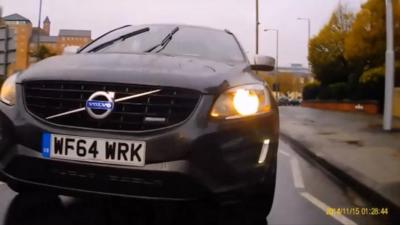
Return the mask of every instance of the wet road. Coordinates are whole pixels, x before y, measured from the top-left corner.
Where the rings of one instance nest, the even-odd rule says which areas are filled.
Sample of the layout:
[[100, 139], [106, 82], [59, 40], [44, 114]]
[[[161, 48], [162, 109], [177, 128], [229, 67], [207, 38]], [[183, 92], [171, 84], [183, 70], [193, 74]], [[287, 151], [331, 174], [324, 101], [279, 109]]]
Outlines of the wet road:
[[[249, 218], [244, 218], [239, 210], [214, 208], [206, 203], [200, 203], [187, 205], [167, 204], [152, 204], [135, 201], [118, 201], [106, 199], [80, 199], [68, 197], [55, 197], [28, 195], [18, 195], [9, 189], [7, 185], [0, 183], [0, 225], [114, 225], [123, 224], [140, 225], [161, 224], [165, 225], [172, 224], [213, 224], [218, 219], [218, 224], [248, 224]], [[276, 194], [273, 209], [267, 220], [267, 224], [302, 224], [306, 225], [319, 224], [339, 225], [344, 224], [352, 225], [359, 224], [388, 224], [385, 218], [370, 216], [331, 216], [326, 213], [327, 207], [340, 208], [371, 207], [351, 190], [320, 170], [315, 164], [304, 159], [300, 156], [285, 142], [281, 141], [278, 159], [278, 170]], [[218, 210], [222, 210], [220, 218], [216, 219]]]

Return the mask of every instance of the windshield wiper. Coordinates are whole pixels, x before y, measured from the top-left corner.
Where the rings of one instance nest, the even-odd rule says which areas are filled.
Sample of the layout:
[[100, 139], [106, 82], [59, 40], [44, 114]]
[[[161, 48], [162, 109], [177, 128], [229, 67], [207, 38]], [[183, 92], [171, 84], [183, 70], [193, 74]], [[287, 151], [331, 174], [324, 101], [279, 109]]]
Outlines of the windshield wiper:
[[118, 37], [109, 41], [105, 42], [89, 51], [90, 52], [95, 52], [108, 46], [111, 45], [117, 41], [121, 40], [122, 41], [123, 41], [134, 36], [138, 35], [142, 33], [148, 32], [151, 29], [148, 27], [141, 29], [125, 34]]
[[172, 39], [175, 33], [179, 31], [179, 27], [176, 27], [161, 41], [162, 42], [149, 49], [144, 52], [149, 53], [155, 50], [156, 48], [161, 47], [157, 52], [158, 53], [162, 51], [169, 43]]

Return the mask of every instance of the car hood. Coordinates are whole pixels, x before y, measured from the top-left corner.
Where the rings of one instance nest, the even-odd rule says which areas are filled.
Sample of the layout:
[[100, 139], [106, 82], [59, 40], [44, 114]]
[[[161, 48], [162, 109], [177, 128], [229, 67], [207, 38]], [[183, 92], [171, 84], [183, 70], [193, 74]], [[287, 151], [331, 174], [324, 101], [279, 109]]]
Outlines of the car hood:
[[176, 87], [187, 88], [197, 90], [204, 93], [215, 93], [233, 86], [246, 83], [254, 83], [258, 80], [252, 75], [249, 64], [244, 62], [232, 64], [223, 62], [219, 62], [190, 57], [169, 56], [157, 54], [109, 54], [85, 54], [67, 55], [52, 57], [35, 64], [21, 74], [18, 79], [18, 83], [22, 83], [27, 81], [48, 80], [83, 81], [93, 82], [124, 83]]

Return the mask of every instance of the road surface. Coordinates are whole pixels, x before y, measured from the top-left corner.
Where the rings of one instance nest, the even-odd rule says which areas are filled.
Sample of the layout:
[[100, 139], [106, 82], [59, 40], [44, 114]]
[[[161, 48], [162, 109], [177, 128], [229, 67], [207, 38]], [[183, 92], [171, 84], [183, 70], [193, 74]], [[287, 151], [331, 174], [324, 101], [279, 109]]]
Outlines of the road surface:
[[[168, 224], [198, 224], [198, 221], [203, 220], [211, 215], [205, 224], [212, 224], [215, 209], [201, 203], [195, 206], [191, 205], [175, 205], [163, 203], [149, 204], [133, 201], [115, 201], [104, 199], [80, 199], [62, 196], [58, 198], [32, 195], [19, 196], [8, 188], [6, 184], [0, 183], [0, 225], [108, 225], [129, 224], [133, 225]], [[302, 224], [307, 225], [318, 224], [337, 225], [344, 224], [348, 225], [365, 224], [389, 224], [382, 217], [364, 216], [335, 216], [327, 215], [327, 208], [342, 208], [369, 207], [366, 203], [347, 187], [325, 173], [315, 164], [304, 159], [300, 156], [285, 142], [281, 141], [279, 150], [276, 194], [273, 209], [267, 220], [267, 224]], [[223, 215], [219, 220], [218, 224], [245, 224], [249, 219], [243, 217], [240, 211], [231, 211], [225, 208]]]

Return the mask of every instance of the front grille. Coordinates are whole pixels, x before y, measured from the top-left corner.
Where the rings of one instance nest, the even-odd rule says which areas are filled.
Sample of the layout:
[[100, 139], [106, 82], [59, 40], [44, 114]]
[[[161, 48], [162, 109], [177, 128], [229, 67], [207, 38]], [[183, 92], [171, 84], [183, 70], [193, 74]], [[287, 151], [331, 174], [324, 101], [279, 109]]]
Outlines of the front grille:
[[[64, 81], [32, 81], [24, 84], [25, 103], [29, 112], [42, 119], [54, 124], [78, 127], [109, 130], [141, 131], [161, 128], [170, 126], [181, 122], [188, 118], [195, 108], [200, 98], [200, 93], [196, 91], [180, 88], [153, 86], [117, 84]], [[115, 99], [122, 98], [158, 89], [162, 90], [156, 93], [115, 103], [112, 113], [104, 119], [93, 119], [86, 110], [79, 112], [50, 119], [45, 119], [51, 116], [77, 109], [85, 107], [86, 102], [93, 93], [100, 91], [115, 92]]]

